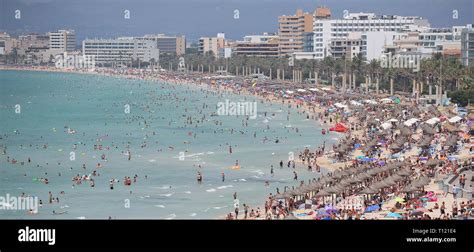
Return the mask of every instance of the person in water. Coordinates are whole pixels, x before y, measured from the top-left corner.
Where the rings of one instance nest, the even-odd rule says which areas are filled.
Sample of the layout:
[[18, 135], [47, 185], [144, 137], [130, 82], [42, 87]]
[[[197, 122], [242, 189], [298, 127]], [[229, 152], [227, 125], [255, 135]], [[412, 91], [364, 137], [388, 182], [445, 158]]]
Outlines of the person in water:
[[198, 184], [201, 184], [202, 182], [203, 177], [202, 176], [201, 172], [198, 172], [197, 176], [197, 180]]

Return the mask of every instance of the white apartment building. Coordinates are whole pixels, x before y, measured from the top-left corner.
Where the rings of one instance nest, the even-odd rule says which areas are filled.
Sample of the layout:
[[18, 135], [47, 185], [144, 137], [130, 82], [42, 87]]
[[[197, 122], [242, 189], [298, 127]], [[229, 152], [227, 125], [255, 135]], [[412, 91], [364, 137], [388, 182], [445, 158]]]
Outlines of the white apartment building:
[[425, 20], [419, 17], [389, 15], [377, 16], [373, 13], [350, 13], [342, 19], [319, 19], [315, 17], [313, 22], [314, 38], [313, 40], [314, 46], [313, 50], [316, 54], [316, 59], [322, 59], [327, 56], [331, 56], [329, 49], [331, 39], [336, 39], [345, 38], [352, 32], [385, 32], [383, 31], [394, 32], [410, 30], [423, 30], [429, 28], [429, 23]]
[[455, 47], [460, 50], [461, 44], [461, 33], [463, 28], [466, 28], [466, 26], [455, 26], [452, 28], [436, 28], [428, 29], [424, 31], [419, 33], [420, 46], [424, 47], [425, 51], [426, 50], [432, 51], [432, 53], [443, 53], [445, 49]]
[[75, 31], [73, 30], [59, 30], [54, 32], [50, 32], [47, 34], [49, 37], [49, 49], [52, 50], [57, 51], [60, 53], [67, 52], [71, 52], [75, 50], [76, 44], [76, 40]]
[[139, 60], [142, 62], [150, 62], [153, 60], [158, 63], [159, 59], [159, 50], [155, 41], [147, 40], [141, 40], [125, 37], [114, 39], [87, 39], [82, 42], [82, 52], [84, 56], [94, 56], [96, 64], [128, 63], [129, 63], [133, 60]]
[[467, 66], [474, 63], [474, 28], [472, 24], [469, 25], [465, 27], [467, 28], [462, 29], [461, 34], [461, 60], [463, 65]]
[[361, 39], [361, 46], [360, 51], [363, 57], [369, 62], [375, 59], [378, 60], [382, 56], [384, 52], [385, 46], [389, 46], [393, 45], [394, 40], [399, 33], [391, 31], [378, 32], [372, 31], [360, 33]]

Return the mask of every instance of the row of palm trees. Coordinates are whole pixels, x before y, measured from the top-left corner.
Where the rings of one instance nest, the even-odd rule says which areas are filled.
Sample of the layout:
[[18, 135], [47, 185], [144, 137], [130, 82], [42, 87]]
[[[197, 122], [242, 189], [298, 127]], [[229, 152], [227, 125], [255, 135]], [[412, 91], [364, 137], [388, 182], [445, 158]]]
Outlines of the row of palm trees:
[[[453, 91], [474, 88], [474, 65], [466, 66], [462, 65], [458, 59], [445, 57], [440, 54], [435, 54], [430, 58], [420, 60], [419, 69], [407, 68], [384, 68], [379, 60], [366, 61], [361, 54], [349, 59], [338, 59], [327, 57], [322, 60], [294, 60], [292, 67], [287, 58], [271, 58], [236, 56], [227, 59], [217, 58], [211, 53], [194, 53], [183, 56], [187, 71], [213, 72], [224, 69], [231, 74], [238, 75], [256, 73], [262, 73], [273, 79], [293, 80], [294, 69], [301, 75], [303, 81], [318, 75], [318, 83], [324, 83], [345, 88], [357, 88], [369, 86], [373, 89], [378, 88], [387, 92], [396, 92], [428, 94], [437, 93], [438, 98], [446, 91]], [[180, 57], [173, 55], [165, 55], [160, 58], [159, 62], [162, 68], [177, 70]], [[367, 83], [372, 85], [363, 85]]]

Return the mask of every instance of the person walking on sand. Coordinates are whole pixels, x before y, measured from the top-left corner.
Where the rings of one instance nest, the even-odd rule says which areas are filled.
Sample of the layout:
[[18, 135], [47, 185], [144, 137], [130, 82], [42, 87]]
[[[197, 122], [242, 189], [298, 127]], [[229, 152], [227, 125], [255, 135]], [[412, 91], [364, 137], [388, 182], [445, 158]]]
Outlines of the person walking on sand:
[[247, 219], [248, 215], [248, 209], [249, 209], [248, 205], [244, 204], [243, 203], [244, 211], [244, 219]]
[[237, 206], [235, 209], [235, 218], [237, 221], [238, 217], [239, 209]]
[[294, 175], [294, 180], [296, 181], [298, 178], [296, 171], [293, 171]]
[[455, 200], [457, 195], [458, 189], [456, 185], [454, 183], [452, 189], [453, 199]]

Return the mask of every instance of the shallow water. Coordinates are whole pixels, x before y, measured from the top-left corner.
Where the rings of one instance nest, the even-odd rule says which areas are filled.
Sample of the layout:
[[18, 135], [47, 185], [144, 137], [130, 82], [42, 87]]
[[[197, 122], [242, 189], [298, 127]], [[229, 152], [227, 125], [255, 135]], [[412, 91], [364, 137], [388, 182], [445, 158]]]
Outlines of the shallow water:
[[[290, 121], [286, 121], [289, 108], [280, 104], [262, 103], [257, 98], [228, 94], [220, 95], [202, 86], [176, 85], [148, 81], [93, 75], [19, 71], [0, 71], [0, 150], [6, 147], [6, 155], [0, 155], [0, 196], [10, 195], [18, 196], [23, 192], [27, 195], [37, 196], [44, 202], [37, 215], [31, 216], [24, 211], [0, 210], [0, 219], [25, 218], [65, 218], [72, 219], [109, 218], [136, 218], [187, 219], [218, 218], [233, 210], [233, 193], [237, 191], [241, 206], [244, 202], [252, 207], [262, 206], [267, 195], [278, 187], [298, 185], [293, 179], [293, 169], [285, 167], [289, 151], [296, 154], [307, 146], [314, 148], [326, 141], [326, 147], [334, 143], [335, 135], [321, 135], [321, 130], [316, 122], [296, 113], [296, 109], [291, 109]], [[235, 101], [258, 101], [258, 117], [248, 121], [248, 127], [242, 126], [243, 116], [210, 116], [216, 109], [217, 104], [226, 100]], [[72, 187], [71, 178], [77, 174], [90, 174], [95, 168], [101, 176], [95, 176], [95, 188], [86, 183]], [[309, 172], [303, 167], [297, 165], [298, 181], [317, 177], [319, 173]], [[133, 177], [136, 173], [139, 179], [130, 186], [123, 186], [122, 179], [126, 176]], [[201, 164], [204, 180], [201, 185], [196, 182], [197, 164]], [[60, 199], [59, 203], [47, 204], [49, 190]], [[119, 179], [113, 190], [109, 190], [109, 181], [113, 178]], [[34, 178], [48, 178], [50, 183], [45, 185]], [[111, 149], [94, 150], [93, 146], [100, 144]], [[132, 156], [129, 162], [125, 153], [129, 144]], [[17, 164], [7, 163], [7, 156], [19, 160]], [[237, 159], [242, 168], [238, 170], [231, 170]], [[187, 116], [193, 116], [193, 124], [185, 125]], [[206, 120], [195, 128], [196, 122], [206, 115]], [[274, 165], [275, 177], [270, 177], [270, 165]], [[21, 113], [15, 113], [15, 104], [21, 105]], [[124, 113], [126, 103], [130, 105], [130, 114]], [[67, 210], [66, 214], [52, 215], [53, 210], [58, 212]], [[67, 134], [67, 127], [75, 130], [76, 134]], [[70, 160], [70, 151], [75, 151], [75, 160]], [[284, 160], [284, 169], [279, 168], [279, 160]], [[221, 172], [225, 172], [225, 182], [221, 182]], [[184, 160], [179, 160], [180, 152], [184, 152]], [[270, 181], [270, 187], [264, 187], [265, 180]], [[232, 145], [233, 153], [229, 153], [228, 143]], [[103, 153], [108, 161], [100, 160]], [[97, 163], [101, 163], [103, 168], [96, 168]], [[65, 195], [59, 195], [60, 191], [65, 191]], [[222, 125], [214, 124], [217, 119]], [[26, 162], [29, 156], [32, 163]], [[270, 140], [263, 142], [265, 136]], [[275, 143], [277, 137], [281, 142]], [[74, 143], [78, 149], [73, 150]]]

